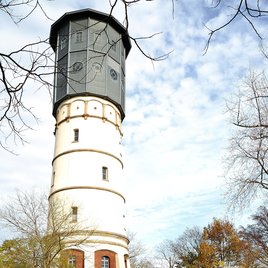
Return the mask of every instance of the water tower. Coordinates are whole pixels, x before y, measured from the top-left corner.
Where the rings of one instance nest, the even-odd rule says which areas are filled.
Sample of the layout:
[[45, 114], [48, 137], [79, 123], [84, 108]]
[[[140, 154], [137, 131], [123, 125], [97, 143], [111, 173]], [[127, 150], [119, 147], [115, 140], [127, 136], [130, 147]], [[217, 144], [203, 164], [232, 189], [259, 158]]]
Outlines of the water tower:
[[[128, 240], [126, 235], [124, 183], [123, 170], [124, 166], [121, 150], [121, 141], [123, 134], [121, 125], [125, 115], [125, 60], [131, 48], [130, 40], [126, 30], [113, 16], [89, 9], [85, 9], [77, 11], [66, 13], [51, 26], [50, 43], [55, 53], [55, 73], [53, 99], [53, 114], [56, 120], [55, 135], [55, 145], [50, 195], [48, 200], [64, 200], [65, 209], [71, 213], [70, 221], [78, 223], [85, 229], [92, 230], [92, 234], [78, 247], [69, 248], [68, 262], [70, 267], [83, 268], [129, 268], [128, 251]], [[77, 236], [83, 236], [83, 232], [77, 231]]]

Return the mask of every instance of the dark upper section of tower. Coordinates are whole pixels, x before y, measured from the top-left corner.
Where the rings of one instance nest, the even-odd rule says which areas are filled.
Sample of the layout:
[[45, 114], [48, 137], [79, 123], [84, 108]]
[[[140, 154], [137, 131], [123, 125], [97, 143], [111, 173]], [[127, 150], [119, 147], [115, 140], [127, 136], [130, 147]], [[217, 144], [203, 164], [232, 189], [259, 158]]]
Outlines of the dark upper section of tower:
[[110, 15], [90, 9], [80, 10], [66, 13], [51, 26], [50, 39], [50, 43], [55, 53], [55, 64], [54, 95], [53, 115], [56, 116], [56, 110], [60, 103], [67, 98], [82, 95], [97, 96], [108, 100], [114, 103], [119, 109], [123, 120], [125, 113], [125, 60], [131, 48], [130, 40], [126, 30], [115, 18]]

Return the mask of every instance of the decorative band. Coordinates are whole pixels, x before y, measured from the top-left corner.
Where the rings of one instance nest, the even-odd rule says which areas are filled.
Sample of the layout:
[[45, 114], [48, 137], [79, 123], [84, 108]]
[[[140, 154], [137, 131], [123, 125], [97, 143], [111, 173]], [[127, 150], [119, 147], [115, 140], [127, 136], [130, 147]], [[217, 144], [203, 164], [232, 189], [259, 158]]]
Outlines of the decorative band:
[[110, 156], [114, 158], [119, 161], [123, 169], [123, 166], [124, 168], [122, 160], [118, 157], [110, 153], [103, 151], [94, 149], [90, 149], [88, 148], [86, 149], [79, 149], [69, 150], [61, 153], [55, 156], [53, 160], [52, 161], [52, 166], [54, 162], [57, 158], [58, 158], [64, 155], [76, 152], [93, 152], [108, 155], [106, 156]]
[[[129, 239], [125, 236], [121, 234], [112, 232], [103, 231], [99, 230], [100, 231], [94, 230], [78, 230], [71, 232], [68, 241], [68, 243], [74, 243], [78, 241], [75, 237], [76, 236], [83, 236], [87, 238], [83, 239], [83, 244], [107, 244], [111, 245], [118, 246], [125, 248], [128, 250]], [[121, 240], [121, 244], [120, 241], [116, 242], [111, 241], [107, 239], [104, 238], [113, 238], [117, 240]], [[97, 239], [97, 237], [100, 237], [104, 239]], [[96, 237], [95, 239], [93, 238]]]
[[[128, 250], [128, 247], [125, 245], [119, 243], [103, 240], [89, 240], [91, 239], [83, 241], [83, 244], [102, 244], [100, 245], [106, 244], [110, 245], [117, 246], [124, 248]], [[68, 243], [77, 243], [77, 240], [68, 240]]]
[[118, 192], [111, 189], [101, 187], [93, 186], [69, 186], [71, 187], [67, 187], [61, 188], [52, 192], [49, 196], [49, 198], [53, 195], [60, 192], [68, 190], [81, 189], [89, 189], [96, 190], [105, 191], [116, 194], [117, 195], [121, 197], [124, 201], [125, 204], [125, 199], [123, 195]]
[[81, 118], [80, 117], [85, 119], [90, 118], [96, 118], [102, 120], [104, 122], [108, 122], [115, 126], [119, 131], [121, 136], [123, 136], [123, 133], [119, 124], [117, 123], [115, 123], [107, 118], [107, 117], [100, 116], [87, 114], [83, 114], [81, 115], [77, 115], [66, 117], [58, 122], [57, 121], [56, 127], [58, 127], [63, 123], [67, 121], [68, 123], [69, 121], [69, 120], [77, 118]]

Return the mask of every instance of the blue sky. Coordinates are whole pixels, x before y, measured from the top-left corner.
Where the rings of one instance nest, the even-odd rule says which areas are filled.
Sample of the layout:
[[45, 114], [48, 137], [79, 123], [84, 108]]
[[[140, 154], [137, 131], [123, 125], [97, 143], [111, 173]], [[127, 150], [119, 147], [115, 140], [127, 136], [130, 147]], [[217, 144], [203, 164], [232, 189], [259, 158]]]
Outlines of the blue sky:
[[[226, 8], [218, 11], [209, 7], [210, 1], [181, 0], [175, 2], [175, 11], [173, 19], [171, 1], [164, 0], [160, 1], [155, 0], [133, 5], [129, 8], [130, 34], [135, 37], [146, 36], [156, 33], [162, 33], [149, 40], [141, 42], [143, 49], [151, 55], [157, 56], [172, 51], [168, 59], [158, 62], [152, 62], [144, 57], [134, 45], [127, 60], [127, 86], [126, 117], [123, 124], [124, 145], [125, 176], [127, 183], [127, 205], [129, 229], [149, 248], [167, 238], [171, 239], [177, 237], [188, 227], [198, 226], [202, 227], [209, 223], [213, 217], [223, 217], [227, 214], [223, 196], [224, 192], [223, 167], [222, 161], [231, 133], [231, 127], [226, 113], [225, 100], [231, 96], [249, 69], [265, 69], [265, 62], [259, 50], [259, 41], [247, 25], [238, 20], [230, 27], [223, 30], [215, 35], [207, 53], [203, 55], [208, 33], [204, 25], [215, 26], [225, 21], [230, 10]], [[2, 197], [15, 193], [15, 189], [42, 188], [49, 190], [54, 141], [54, 119], [51, 113], [53, 107], [47, 90], [37, 90], [34, 84], [30, 84], [25, 93], [25, 102], [31, 106], [39, 119], [33, 131], [28, 131], [24, 134], [29, 143], [22, 146], [19, 143], [13, 146], [18, 156], [12, 155], [0, 149], [1, 162], [0, 167], [0, 193]], [[1, 27], [0, 32], [6, 42], [0, 42], [0, 51], [9, 51], [29, 42], [48, 37], [52, 21], [47, 20], [40, 12], [36, 12], [28, 19], [16, 27], [9, 18], [1, 14], [0, 22], [7, 27]], [[94, 8], [104, 12], [109, 12], [108, 0], [82, 1], [72, 1], [60, 0], [44, 2], [45, 11], [54, 21], [68, 11], [84, 8]], [[124, 11], [120, 5], [114, 12], [114, 16], [122, 23]], [[237, 225], [246, 221], [246, 215], [232, 215]]]

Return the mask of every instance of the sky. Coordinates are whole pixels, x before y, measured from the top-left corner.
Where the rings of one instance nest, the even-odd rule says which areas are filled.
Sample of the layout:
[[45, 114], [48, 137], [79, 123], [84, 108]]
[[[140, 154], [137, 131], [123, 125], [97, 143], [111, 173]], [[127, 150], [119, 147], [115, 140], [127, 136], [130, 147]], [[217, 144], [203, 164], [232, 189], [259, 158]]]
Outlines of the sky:
[[[163, 0], [142, 1], [129, 7], [129, 32], [132, 37], [143, 37], [158, 33], [154, 38], [139, 41], [140, 45], [147, 54], [155, 57], [171, 52], [168, 58], [162, 61], [153, 62], [145, 57], [133, 44], [126, 63], [127, 72], [126, 83], [127, 90], [126, 103], [126, 116], [123, 123], [124, 170], [127, 186], [126, 203], [127, 207], [128, 229], [150, 249], [165, 239], [173, 239], [181, 235], [186, 228], [196, 226], [204, 227], [215, 217], [222, 218], [227, 215], [227, 206], [224, 198], [223, 159], [227, 152], [228, 141], [233, 131], [226, 112], [226, 99], [236, 92], [241, 80], [251, 70], [261, 70], [266, 68], [264, 59], [260, 52], [259, 40], [245, 21], [237, 20], [229, 27], [215, 34], [206, 54], [204, 50], [208, 37], [207, 27], [215, 28], [225, 22], [233, 11], [229, 8], [213, 9], [210, 5], [211, 1], [182, 0], [176, 1], [173, 12], [172, 1]], [[0, 204], [7, 195], [15, 194], [17, 189], [29, 189], [40, 188], [49, 190], [52, 168], [51, 164], [54, 146], [54, 138], [53, 134], [55, 121], [52, 115], [52, 105], [49, 92], [45, 89], [38, 90], [34, 84], [29, 84], [25, 92], [25, 103], [31, 106], [38, 119], [38, 123], [33, 123], [33, 130], [25, 131], [24, 136], [28, 143], [22, 145], [9, 140], [9, 145], [16, 155], [0, 149]], [[48, 37], [51, 24], [66, 12], [86, 8], [92, 8], [109, 13], [109, 0], [93, 0], [85, 1], [55, 0], [41, 2], [51, 20], [47, 19], [39, 9], [22, 23], [15, 25], [6, 14], [1, 13], [0, 24], [6, 26], [0, 28], [1, 38], [0, 51], [6, 53], [18, 48], [27, 43]], [[247, 223], [247, 214], [228, 215], [237, 225]], [[112, 14], [123, 24], [124, 9], [119, 4]], [[260, 33], [264, 28], [264, 21], [259, 24]], [[23, 11], [18, 9], [17, 14]]]

